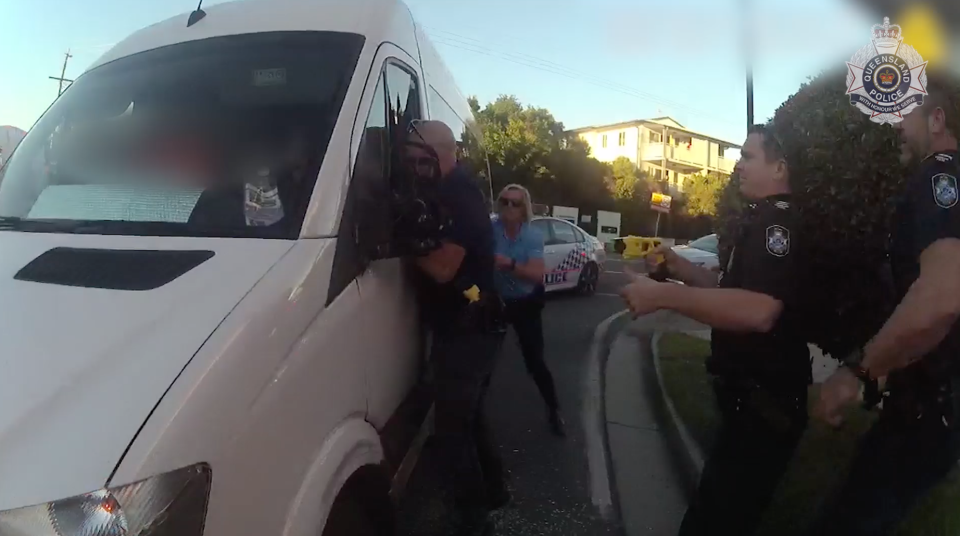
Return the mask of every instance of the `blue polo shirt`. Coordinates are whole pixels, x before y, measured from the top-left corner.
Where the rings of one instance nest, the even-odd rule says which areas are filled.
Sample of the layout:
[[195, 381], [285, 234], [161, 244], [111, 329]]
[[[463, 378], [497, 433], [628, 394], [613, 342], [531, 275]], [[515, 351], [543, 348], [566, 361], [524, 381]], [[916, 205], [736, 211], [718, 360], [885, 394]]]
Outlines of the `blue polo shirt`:
[[[531, 259], [543, 259], [544, 238], [541, 232], [527, 223], [523, 223], [517, 236], [512, 239], [508, 238], [504, 226], [496, 219], [492, 222], [496, 253], [516, 260], [517, 264], [524, 264]], [[520, 278], [506, 271], [498, 270], [495, 273], [495, 285], [498, 292], [504, 299], [522, 298], [534, 292], [536, 284]]]

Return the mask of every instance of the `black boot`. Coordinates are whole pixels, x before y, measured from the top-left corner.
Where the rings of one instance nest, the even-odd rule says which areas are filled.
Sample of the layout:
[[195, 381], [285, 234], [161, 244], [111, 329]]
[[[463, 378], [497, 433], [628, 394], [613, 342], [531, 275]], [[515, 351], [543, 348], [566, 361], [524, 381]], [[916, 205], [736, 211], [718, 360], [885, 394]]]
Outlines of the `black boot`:
[[548, 421], [552, 432], [559, 437], [566, 437], [566, 426], [565, 422], [561, 416], [559, 410], [554, 408], [549, 410]]

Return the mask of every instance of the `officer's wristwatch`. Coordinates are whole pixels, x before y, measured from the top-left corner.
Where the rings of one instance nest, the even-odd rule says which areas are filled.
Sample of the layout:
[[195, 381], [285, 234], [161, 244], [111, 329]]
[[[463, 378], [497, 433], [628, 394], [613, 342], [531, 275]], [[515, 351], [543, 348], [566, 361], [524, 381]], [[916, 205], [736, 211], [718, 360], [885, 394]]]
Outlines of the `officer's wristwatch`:
[[850, 370], [861, 382], [861, 397], [864, 409], [871, 409], [881, 402], [882, 398], [879, 388], [878, 381], [870, 376], [869, 371], [862, 366], [863, 354], [862, 348], [858, 348], [844, 360], [844, 366]]

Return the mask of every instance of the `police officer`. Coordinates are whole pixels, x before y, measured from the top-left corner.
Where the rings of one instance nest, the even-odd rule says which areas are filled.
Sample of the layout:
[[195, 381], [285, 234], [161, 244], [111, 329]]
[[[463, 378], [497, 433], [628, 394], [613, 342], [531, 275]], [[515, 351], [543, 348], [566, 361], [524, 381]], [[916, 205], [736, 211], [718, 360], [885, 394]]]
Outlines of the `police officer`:
[[960, 207], [958, 203], [958, 135], [960, 131], [960, 86], [928, 72], [927, 94], [922, 105], [903, 117], [896, 127], [900, 136], [901, 162], [914, 165], [918, 172], [908, 180], [895, 217], [890, 260], [899, 303], [879, 332], [823, 384], [816, 413], [832, 425], [840, 425], [844, 408], [861, 400], [869, 408], [881, 402], [881, 391], [887, 391], [878, 420], [863, 439], [849, 475], [833, 507], [815, 527], [814, 533], [851, 536], [891, 534], [913, 505], [954, 467], [960, 457], [960, 415], [957, 402], [960, 393], [960, 327], [955, 323], [960, 313]]
[[419, 169], [418, 176], [431, 175], [431, 167], [436, 167], [436, 198], [449, 221], [442, 231], [441, 247], [417, 259], [417, 264], [427, 279], [422, 295], [426, 318], [433, 332], [433, 345], [430, 359], [435, 381], [435, 425], [441, 471], [454, 498], [461, 534], [474, 534], [489, 530], [487, 515], [490, 509], [502, 505], [506, 501], [500, 461], [490, 440], [482, 412], [485, 389], [505, 333], [496, 305], [499, 299], [494, 290], [494, 242], [487, 205], [477, 183], [457, 160], [457, 144], [450, 128], [439, 121], [421, 121], [412, 126], [404, 156], [411, 168]]
[[697, 495], [683, 519], [680, 534], [686, 536], [708, 534], [747, 536], [754, 530], [806, 426], [806, 393], [810, 380], [809, 352], [797, 318], [798, 279], [801, 259], [798, 241], [798, 216], [790, 196], [789, 171], [781, 145], [771, 131], [759, 126], [750, 129], [737, 166], [741, 193], [752, 201], [740, 226], [730, 258], [719, 274], [688, 262], [667, 248], [659, 248], [647, 257], [664, 256], [669, 277], [685, 282], [685, 286], [639, 276], [621, 292], [635, 316], [661, 309], [672, 310], [712, 327], [712, 353], [707, 364], [722, 417], [722, 427], [704, 468]]

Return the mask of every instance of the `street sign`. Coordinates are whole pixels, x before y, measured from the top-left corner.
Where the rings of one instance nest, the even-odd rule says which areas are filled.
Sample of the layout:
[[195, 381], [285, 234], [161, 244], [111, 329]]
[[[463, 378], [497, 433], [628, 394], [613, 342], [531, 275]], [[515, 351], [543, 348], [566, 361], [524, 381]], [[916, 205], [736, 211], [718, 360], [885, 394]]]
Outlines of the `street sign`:
[[656, 211], [663, 213], [669, 213], [672, 199], [671, 196], [656, 192], [653, 192], [651, 196], [651, 208]]

